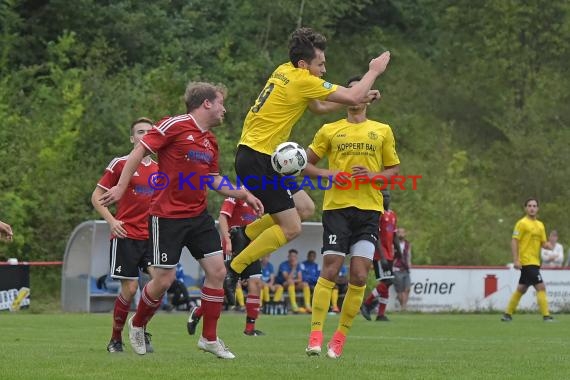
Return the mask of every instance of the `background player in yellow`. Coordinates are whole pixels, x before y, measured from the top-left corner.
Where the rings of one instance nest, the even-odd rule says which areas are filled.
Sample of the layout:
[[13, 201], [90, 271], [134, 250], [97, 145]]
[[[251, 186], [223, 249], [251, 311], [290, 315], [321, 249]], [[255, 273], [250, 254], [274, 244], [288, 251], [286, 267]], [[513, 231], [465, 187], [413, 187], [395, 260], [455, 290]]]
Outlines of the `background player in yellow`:
[[[351, 173], [351, 178], [344, 179], [342, 189], [334, 185], [325, 192], [323, 207], [323, 268], [314, 290], [312, 307], [311, 330], [306, 353], [311, 356], [320, 355], [323, 338], [323, 327], [329, 309], [332, 292], [340, 270], [344, 263], [346, 255], [351, 255], [348, 288], [342, 306], [337, 329], [327, 346], [327, 357], [336, 358], [341, 356], [346, 337], [359, 310], [364, 295], [368, 273], [374, 254], [378, 237], [378, 225], [383, 206], [382, 194], [371, 185], [370, 179], [379, 174], [387, 178], [398, 174], [400, 162], [395, 149], [395, 140], [390, 126], [367, 119], [366, 112], [366, 105], [348, 106], [348, 118], [320, 127], [307, 151], [309, 163], [304, 173], [311, 176], [334, 176], [340, 172]], [[328, 170], [316, 168], [314, 164], [327, 155], [329, 164]], [[347, 83], [348, 87], [358, 85], [360, 77], [350, 78]], [[351, 187], [346, 186], [350, 181]]]
[[512, 322], [512, 315], [515, 311], [521, 298], [532, 284], [536, 290], [537, 303], [544, 321], [552, 321], [549, 311], [545, 285], [540, 274], [540, 254], [541, 248], [552, 249], [552, 245], [547, 241], [544, 224], [537, 219], [539, 204], [537, 199], [533, 198], [528, 198], [525, 203], [525, 209], [526, 215], [516, 223], [512, 236], [511, 245], [514, 267], [521, 270], [521, 274], [517, 288], [511, 297], [504, 315], [501, 320], [505, 322]]
[[291, 35], [289, 43], [289, 62], [280, 65], [271, 75], [256, 101], [246, 116], [236, 155], [235, 169], [239, 179], [246, 179], [251, 192], [261, 200], [268, 214], [243, 229], [236, 229], [232, 234], [232, 244], [234, 248], [234, 256], [245, 250], [232, 261], [225, 286], [226, 293], [230, 298], [234, 294], [238, 276], [249, 264], [272, 252], [298, 236], [301, 231], [301, 220], [310, 216], [314, 211], [314, 204], [308, 195], [301, 189], [295, 193], [276, 184], [272, 187], [265, 182], [275, 180], [276, 173], [271, 167], [270, 156], [279, 144], [288, 140], [293, 127], [307, 108], [318, 115], [340, 109], [344, 105], [367, 104], [379, 97], [379, 92], [370, 89], [376, 78], [385, 71], [391, 55], [387, 51], [370, 61], [368, 71], [354, 87], [348, 88], [327, 82], [321, 78], [326, 73], [325, 62], [325, 53], [326, 41], [325, 37], [309, 28], [300, 28]]

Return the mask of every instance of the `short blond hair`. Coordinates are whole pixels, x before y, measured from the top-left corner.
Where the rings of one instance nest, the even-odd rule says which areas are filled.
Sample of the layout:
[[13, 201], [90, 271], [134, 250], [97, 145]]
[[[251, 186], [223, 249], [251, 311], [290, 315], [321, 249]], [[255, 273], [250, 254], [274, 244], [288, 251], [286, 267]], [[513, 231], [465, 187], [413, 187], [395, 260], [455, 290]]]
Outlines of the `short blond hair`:
[[215, 84], [204, 82], [189, 82], [185, 90], [184, 99], [188, 113], [200, 107], [205, 100], [213, 101], [217, 96], [218, 93], [221, 93], [224, 98], [227, 96], [227, 89], [224, 85], [220, 84]]
[[131, 126], [130, 127], [130, 135], [133, 136], [134, 134], [134, 126], [140, 123], [144, 123], [148, 124], [152, 126], [154, 125], [154, 123], [150, 118], [144, 117], [139, 117], [139, 118], [132, 122]]

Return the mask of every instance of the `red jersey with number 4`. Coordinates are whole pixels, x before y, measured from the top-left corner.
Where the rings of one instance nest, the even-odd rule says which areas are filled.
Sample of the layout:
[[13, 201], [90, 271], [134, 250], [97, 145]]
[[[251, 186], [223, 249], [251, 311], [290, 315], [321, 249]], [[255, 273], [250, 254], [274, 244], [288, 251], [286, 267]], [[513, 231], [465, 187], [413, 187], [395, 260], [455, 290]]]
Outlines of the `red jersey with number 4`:
[[[394, 259], [394, 234], [396, 230], [397, 226], [397, 217], [396, 213], [392, 210], [385, 210], [380, 217], [379, 224], [379, 234], [381, 245], [383, 255], [385, 259], [390, 261]], [[374, 257], [375, 260], [380, 260], [380, 256], [378, 250], [376, 250]]]
[[242, 200], [229, 197], [224, 200], [219, 214], [225, 214], [228, 218], [228, 224], [229, 228], [246, 226], [257, 219], [256, 211], [248, 204]]
[[[148, 182], [149, 177], [158, 170], [158, 164], [151, 159], [145, 164], [141, 162], [129, 183], [126, 192], [116, 205], [116, 211], [115, 218], [120, 221], [124, 222], [123, 227], [127, 232], [127, 237], [136, 240], [145, 240], [149, 238], [148, 225], [149, 210], [152, 196], [154, 191]], [[113, 159], [107, 167], [103, 175], [97, 185], [101, 188], [107, 191], [118, 183], [120, 177], [126, 163], [128, 156]]]
[[167, 218], [188, 218], [198, 216], [206, 210], [207, 204], [207, 183], [211, 183], [213, 176], [219, 174], [218, 159], [218, 145], [214, 134], [207, 130], [202, 130], [191, 115], [187, 114], [173, 117], [165, 117], [142, 138], [141, 144], [157, 155], [159, 163], [159, 171], [163, 173], [156, 184], [150, 210], [150, 215]]

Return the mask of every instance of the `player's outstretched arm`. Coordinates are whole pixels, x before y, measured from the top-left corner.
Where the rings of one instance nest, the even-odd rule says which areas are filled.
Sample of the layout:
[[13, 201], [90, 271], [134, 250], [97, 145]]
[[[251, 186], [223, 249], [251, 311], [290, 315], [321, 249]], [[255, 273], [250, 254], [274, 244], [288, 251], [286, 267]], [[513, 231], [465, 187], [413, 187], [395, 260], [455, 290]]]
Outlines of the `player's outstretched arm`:
[[390, 60], [390, 53], [388, 50], [372, 60], [369, 64], [369, 70], [355, 85], [349, 88], [338, 86], [337, 90], [329, 95], [325, 100], [348, 105], [358, 105], [367, 97], [376, 78], [384, 72]]
[[223, 177], [219, 175], [213, 175], [213, 181], [211, 187], [214, 191], [227, 197], [231, 197], [242, 200], [249, 204], [256, 212], [258, 216], [262, 216], [264, 213], [264, 207], [261, 201], [244, 188], [238, 188], [238, 186], [234, 184], [229, 184], [229, 185], [224, 182], [223, 187], [222, 185]]

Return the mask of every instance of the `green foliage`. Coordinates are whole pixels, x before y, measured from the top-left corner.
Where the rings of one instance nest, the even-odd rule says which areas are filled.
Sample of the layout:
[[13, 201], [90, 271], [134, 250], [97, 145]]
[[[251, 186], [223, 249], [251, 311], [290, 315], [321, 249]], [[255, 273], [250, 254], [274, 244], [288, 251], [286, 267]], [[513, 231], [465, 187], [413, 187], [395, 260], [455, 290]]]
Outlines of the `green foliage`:
[[[143, 115], [154, 119], [185, 112], [181, 96], [188, 81], [203, 80], [224, 83], [229, 89], [225, 124], [215, 129], [221, 148], [220, 163], [224, 174], [234, 177], [233, 159], [244, 116], [274, 67], [287, 60], [287, 37], [298, 25], [311, 26], [328, 35], [327, 80], [342, 84], [349, 76], [366, 71], [369, 59], [387, 48], [393, 55], [388, 71], [376, 82], [384, 98], [369, 109], [369, 117], [391, 125], [396, 136], [402, 175], [422, 175], [416, 191], [393, 191], [393, 206], [413, 240], [416, 263], [437, 264], [503, 264], [510, 260], [509, 243], [511, 226], [522, 214], [521, 202], [529, 195], [539, 196], [546, 228], [558, 228], [563, 243], [570, 234], [565, 207], [570, 191], [564, 180], [570, 177], [568, 164], [570, 133], [570, 79], [566, 72], [570, 38], [569, 7], [567, 3], [533, 0], [524, 3], [509, 1], [357, 0], [198, 2], [160, 0], [151, 2], [77, 0], [71, 5], [63, 0], [44, 2], [9, 0], [0, 3], [0, 164], [0, 218], [14, 225], [15, 243], [0, 246], [0, 254], [39, 260], [61, 259], [67, 237], [78, 222], [97, 217], [88, 199], [107, 162], [131, 151], [128, 128], [132, 120]], [[304, 115], [290, 137], [306, 147], [321, 124], [344, 117], [344, 111], [325, 116]], [[209, 210], [216, 215], [222, 198], [211, 191]], [[309, 192], [318, 206], [322, 204], [322, 191]], [[313, 219], [320, 220], [319, 206]]]

